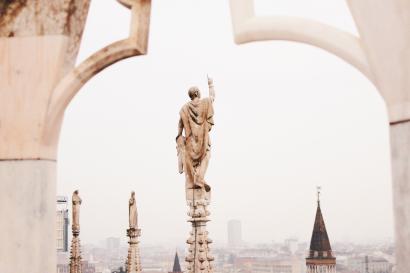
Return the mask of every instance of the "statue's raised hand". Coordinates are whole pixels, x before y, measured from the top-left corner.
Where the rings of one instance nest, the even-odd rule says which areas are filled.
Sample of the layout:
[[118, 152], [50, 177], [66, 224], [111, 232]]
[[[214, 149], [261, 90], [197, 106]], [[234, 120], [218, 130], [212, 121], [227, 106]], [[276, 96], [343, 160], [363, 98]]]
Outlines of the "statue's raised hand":
[[213, 79], [211, 78], [207, 75], [208, 82], [208, 86], [212, 86], [213, 84]]

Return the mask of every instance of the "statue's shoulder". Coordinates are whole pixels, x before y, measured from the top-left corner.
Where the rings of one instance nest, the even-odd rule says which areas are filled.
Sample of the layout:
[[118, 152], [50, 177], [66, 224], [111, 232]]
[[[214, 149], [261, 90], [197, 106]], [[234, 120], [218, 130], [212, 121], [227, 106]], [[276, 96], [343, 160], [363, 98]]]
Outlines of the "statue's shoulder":
[[201, 103], [208, 104], [212, 104], [213, 101], [212, 98], [208, 97], [201, 99]]
[[187, 102], [183, 105], [182, 106], [180, 110], [180, 114], [184, 113], [185, 112], [186, 112], [189, 107], [190, 103], [190, 102], [191, 101]]

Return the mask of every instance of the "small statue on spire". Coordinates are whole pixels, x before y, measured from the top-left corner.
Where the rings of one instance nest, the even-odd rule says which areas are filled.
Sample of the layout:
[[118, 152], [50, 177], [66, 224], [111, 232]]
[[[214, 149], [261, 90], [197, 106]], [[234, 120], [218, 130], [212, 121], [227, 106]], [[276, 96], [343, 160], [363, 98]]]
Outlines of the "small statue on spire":
[[141, 234], [141, 230], [138, 227], [137, 213], [137, 209], [135, 197], [135, 191], [131, 191], [131, 197], [128, 202], [129, 212], [129, 229], [127, 229], [127, 235], [129, 238], [129, 245], [128, 254], [126, 262], [126, 273], [141, 273], [141, 266], [139, 249], [138, 244], [139, 243], [138, 238]]
[[135, 197], [135, 193], [136, 192], [132, 191], [130, 200], [129, 201], [129, 228], [134, 228], [135, 230], [138, 226], [138, 217], [136, 203]]
[[70, 269], [70, 273], [82, 273], [81, 249], [79, 236], [80, 230], [80, 207], [82, 200], [79, 195], [79, 190], [74, 190], [72, 197], [72, 219], [73, 223], [72, 226], [72, 234], [73, 234], [71, 247], [70, 266], [69, 264]]
[[79, 219], [80, 215], [80, 207], [82, 200], [79, 195], [79, 191], [77, 190], [76, 189], [73, 193], [72, 198], [72, 214], [73, 222], [72, 226], [73, 232], [76, 231], [78, 231], [79, 233], [80, 227]]

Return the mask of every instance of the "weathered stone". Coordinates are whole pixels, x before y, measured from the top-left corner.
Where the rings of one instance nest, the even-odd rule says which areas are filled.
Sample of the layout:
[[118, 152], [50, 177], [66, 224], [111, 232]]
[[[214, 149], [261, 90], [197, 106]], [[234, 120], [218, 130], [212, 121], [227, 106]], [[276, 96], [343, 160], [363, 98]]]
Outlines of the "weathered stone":
[[129, 229], [127, 229], [127, 235], [129, 238], [129, 245], [128, 254], [126, 262], [126, 272], [131, 273], [141, 273], [142, 269], [141, 266], [139, 249], [138, 245], [139, 243], [138, 238], [141, 234], [141, 229], [138, 228], [137, 214], [137, 209], [135, 197], [135, 193], [134, 190], [131, 194], [131, 197], [129, 201]]
[[[0, 164], [0, 205], [0, 213], [5, 224], [0, 226], [0, 272], [20, 272], [43, 273], [55, 272], [56, 268], [55, 231], [56, 187], [55, 176], [57, 151], [60, 128], [65, 110], [72, 98], [87, 81], [103, 69], [122, 59], [146, 53], [147, 49], [150, 10], [151, 4], [150, 0], [123, 0], [131, 8], [131, 25], [130, 36], [126, 39], [117, 41], [95, 53], [77, 67], [73, 68], [80, 43], [89, 4], [89, 0], [43, 0], [17, 1], [0, 0]], [[38, 187], [43, 187], [44, 191], [39, 194]], [[78, 237], [73, 243], [79, 245]]]
[[73, 66], [78, 52], [83, 31], [89, 8], [90, 0], [0, 0], [0, 37], [46, 36], [64, 35], [68, 37], [68, 46], [65, 55], [65, 62], [66, 72]]
[[80, 206], [82, 201], [79, 195], [79, 190], [75, 190], [72, 196], [72, 237], [70, 261], [69, 265], [70, 273], [82, 273], [82, 266], [81, 247], [79, 235], [80, 233]]
[[208, 217], [210, 213], [207, 208], [210, 202], [211, 194], [211, 188], [205, 181], [205, 175], [210, 157], [211, 144], [210, 146], [209, 132], [213, 124], [213, 109], [212, 105], [215, 98], [215, 93], [212, 79], [208, 77], [209, 93], [209, 98], [200, 99], [200, 90], [196, 87], [190, 88], [188, 94], [191, 99], [191, 101], [184, 105], [180, 112], [180, 119], [178, 128], [177, 143], [179, 170], [180, 173], [185, 172], [185, 184], [186, 198], [189, 209], [188, 216], [190, 217], [188, 221], [192, 223], [192, 230], [189, 237], [186, 241], [188, 245], [188, 253], [185, 259], [188, 273], [210, 273], [214, 271], [211, 262], [215, 259], [210, 253], [209, 244], [213, 242], [208, 236], [208, 232], [205, 225], [209, 221]]
[[19, 161], [15, 160], [9, 161], [0, 161], [0, 191], [1, 195], [0, 202], [0, 213], [1, 217], [0, 234], [0, 272], [4, 273], [19, 272], [44, 273], [55, 272], [56, 268], [56, 248], [55, 244], [56, 224], [55, 216], [56, 206], [56, 162], [45, 160], [23, 160]]
[[393, 203], [395, 219], [395, 253], [397, 261], [397, 273], [403, 273], [408, 272], [410, 268], [410, 261], [409, 257], [410, 253], [410, 175], [410, 122], [406, 122], [402, 123], [396, 124], [390, 126], [390, 134], [393, 181]]

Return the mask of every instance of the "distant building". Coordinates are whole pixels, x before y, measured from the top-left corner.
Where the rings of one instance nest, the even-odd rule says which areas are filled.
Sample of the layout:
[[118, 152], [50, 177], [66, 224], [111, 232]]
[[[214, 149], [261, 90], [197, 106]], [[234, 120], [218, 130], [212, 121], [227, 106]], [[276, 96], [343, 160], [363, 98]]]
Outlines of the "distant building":
[[179, 262], [179, 258], [177, 253], [176, 251], [174, 259], [173, 270], [170, 272], [168, 273], [182, 273], [181, 267]]
[[320, 205], [320, 201], [319, 196], [320, 192], [318, 191], [317, 209], [316, 214], [314, 226], [311, 239], [309, 254], [306, 259], [307, 273], [336, 273], [336, 259], [333, 255], [330, 243], [321, 211]]
[[360, 257], [351, 257], [347, 259], [347, 268], [348, 268], [354, 272], [361, 273], [391, 273], [393, 265], [389, 263], [386, 259], [379, 257], [366, 256], [362, 256]]
[[228, 223], [228, 247], [232, 248], [236, 248], [241, 246], [242, 244], [242, 230], [241, 221], [237, 220], [230, 220]]
[[116, 237], [110, 237], [106, 239], [106, 248], [109, 249], [119, 249], [120, 247], [120, 238]]
[[68, 266], [70, 258], [70, 253], [68, 252], [57, 251], [57, 273], [69, 273], [69, 268]]
[[69, 218], [67, 206], [67, 197], [63, 196], [57, 196], [57, 201], [56, 222], [56, 230], [57, 236], [56, 245], [57, 251], [66, 252], [68, 251], [68, 238]]
[[123, 267], [118, 268], [120, 269], [114, 270], [110, 273], [127, 273], [125, 272]]
[[250, 267], [247, 271], [254, 273], [300, 273], [303, 268], [303, 260], [296, 258], [254, 258], [250, 263]]
[[295, 254], [298, 249], [298, 239], [296, 238], [290, 238], [286, 239], [284, 243], [285, 243], [286, 248], [291, 254]]
[[[87, 261], [82, 261], [81, 264], [82, 273], [96, 273], [95, 266]], [[68, 264], [58, 264], [57, 267], [57, 273], [70, 273], [70, 268]]]

